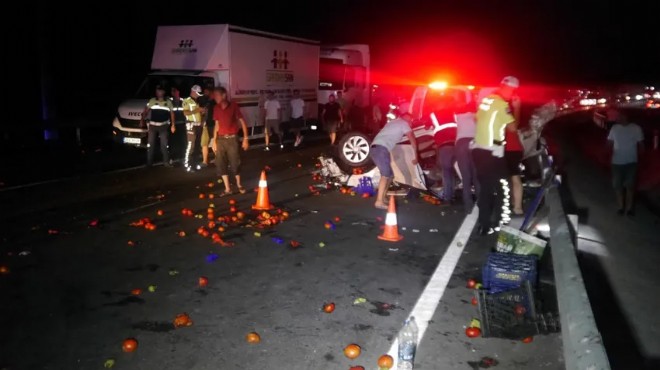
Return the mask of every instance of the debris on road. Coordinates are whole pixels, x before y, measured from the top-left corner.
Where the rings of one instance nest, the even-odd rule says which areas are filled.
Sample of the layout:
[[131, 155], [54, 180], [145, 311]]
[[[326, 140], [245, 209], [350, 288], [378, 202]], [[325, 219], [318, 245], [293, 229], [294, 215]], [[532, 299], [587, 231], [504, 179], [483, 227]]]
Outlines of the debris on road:
[[133, 352], [137, 349], [138, 345], [138, 341], [136, 339], [132, 338], [128, 338], [124, 340], [122, 344], [122, 348], [123, 352], [127, 352], [128, 353]]
[[198, 286], [202, 288], [209, 286], [208, 285], [208, 278], [203, 276], [202, 276], [198, 278]]
[[359, 297], [354, 300], [353, 305], [357, 305], [362, 304], [367, 302], [367, 299], [362, 297]]
[[256, 344], [260, 343], [261, 339], [259, 334], [255, 332], [251, 332], [246, 335], [246, 341], [251, 344]]
[[328, 313], [328, 314], [333, 312], [335, 309], [335, 303], [331, 302], [329, 303], [325, 303], [322, 308], [323, 312]]
[[113, 368], [113, 367], [115, 364], [115, 360], [111, 358], [109, 359], [107, 359], [104, 363], [104, 368], [109, 369]]
[[148, 291], [152, 293], [154, 293], [156, 291], [157, 287], [156, 285], [149, 285], [148, 287]]
[[173, 322], [175, 328], [186, 327], [192, 326], [193, 322], [192, 321], [187, 313], [180, 313], [182, 314], [177, 314]]
[[361, 348], [359, 345], [355, 344], [350, 344], [344, 348], [344, 354], [347, 358], [352, 359], [354, 359], [360, 356], [361, 352]]
[[170, 276], [175, 276], [179, 274], [179, 271], [174, 269], [170, 269], [168, 273], [169, 273]]

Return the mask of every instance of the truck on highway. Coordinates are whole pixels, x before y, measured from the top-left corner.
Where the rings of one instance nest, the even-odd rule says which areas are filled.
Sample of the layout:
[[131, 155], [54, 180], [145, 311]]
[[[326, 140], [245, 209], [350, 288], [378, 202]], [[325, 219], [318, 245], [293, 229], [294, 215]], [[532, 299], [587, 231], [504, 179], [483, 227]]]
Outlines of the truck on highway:
[[[158, 27], [151, 66], [152, 72], [146, 77], [134, 97], [121, 103], [112, 125], [116, 140], [125, 144], [142, 146], [146, 144], [146, 128], [140, 126], [141, 115], [149, 98], [154, 96], [156, 86], [163, 86], [167, 93], [175, 85], [185, 97], [193, 85], [212, 88], [220, 85], [228, 90], [230, 98], [238, 104], [250, 128], [251, 137], [263, 136], [263, 123], [259, 122], [259, 102], [267, 91], [273, 91], [282, 104], [288, 102], [294, 89], [300, 90], [301, 96], [309, 105], [308, 117], [314, 120], [317, 116], [316, 106], [318, 86], [320, 44], [316, 41], [259, 31], [226, 24], [213, 25], [167, 26]], [[288, 120], [290, 116], [289, 104], [283, 104], [283, 120]]]
[[152, 72], [148, 74], [135, 95], [121, 103], [112, 124], [115, 141], [125, 144], [139, 146], [146, 146], [147, 128], [140, 125], [141, 116], [148, 99], [154, 96], [156, 86], [162, 86], [168, 94], [171, 87], [176, 86], [185, 98], [193, 85], [212, 88], [218, 86], [227, 88], [230, 99], [238, 103], [249, 127], [250, 138], [263, 137], [263, 123], [260, 118], [259, 104], [264, 98], [267, 91], [273, 91], [283, 107], [283, 121], [288, 121], [291, 115], [289, 101], [294, 89], [300, 90], [300, 95], [307, 103], [306, 118], [310, 127], [317, 128], [318, 106], [327, 102], [327, 98], [331, 92], [344, 91], [346, 101], [354, 102], [356, 107], [366, 107], [370, 104], [369, 67], [369, 49], [367, 45], [343, 45], [321, 46], [317, 41], [254, 30], [227, 24], [212, 25], [162, 26], [158, 28], [151, 65]]

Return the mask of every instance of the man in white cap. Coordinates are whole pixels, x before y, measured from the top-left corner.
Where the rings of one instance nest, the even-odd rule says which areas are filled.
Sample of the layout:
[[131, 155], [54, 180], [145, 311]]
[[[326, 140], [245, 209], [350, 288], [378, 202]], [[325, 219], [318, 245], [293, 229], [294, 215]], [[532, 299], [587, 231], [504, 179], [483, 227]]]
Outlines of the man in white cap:
[[480, 187], [477, 203], [479, 211], [480, 234], [485, 235], [490, 234], [499, 229], [500, 223], [506, 223], [510, 220], [509, 199], [509, 190], [507, 178], [507, 165], [504, 157], [505, 141], [505, 130], [516, 131], [518, 125], [511, 111], [520, 108], [520, 101], [514, 94], [519, 86], [518, 78], [511, 76], [507, 76], [502, 80], [499, 88], [493, 93], [483, 98], [478, 107], [476, 117], [476, 130], [472, 148], [472, 154]]
[[191, 89], [190, 96], [183, 100], [182, 106], [186, 121], [187, 140], [184, 161], [184, 169], [189, 172], [201, 169], [201, 166], [196, 162], [201, 138], [203, 121], [202, 120], [202, 110], [197, 101], [200, 96], [202, 96], [202, 88], [198, 85], [194, 85]]

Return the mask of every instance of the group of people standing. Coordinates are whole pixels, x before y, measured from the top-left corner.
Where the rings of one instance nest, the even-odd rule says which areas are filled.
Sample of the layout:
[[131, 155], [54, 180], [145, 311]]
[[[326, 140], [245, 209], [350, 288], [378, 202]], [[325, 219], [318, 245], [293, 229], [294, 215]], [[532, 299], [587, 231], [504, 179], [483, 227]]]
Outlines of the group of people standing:
[[[148, 144], [147, 165], [152, 166], [156, 141], [159, 140], [162, 155], [165, 166], [171, 166], [169, 155], [169, 130], [173, 134], [177, 133], [176, 122], [185, 122], [186, 134], [186, 148], [183, 160], [185, 171], [192, 172], [209, 164], [209, 142], [215, 154], [216, 173], [223, 179], [225, 190], [222, 195], [232, 194], [230, 176], [234, 176], [237, 189], [241, 194], [247, 192], [241, 183], [240, 172], [240, 149], [247, 150], [249, 146], [247, 125], [237, 104], [229, 100], [227, 90], [221, 87], [203, 89], [198, 85], [193, 85], [187, 98], [181, 98], [178, 89], [172, 88], [170, 100], [165, 98], [165, 90], [160, 86], [156, 88], [156, 97], [149, 101], [142, 115], [142, 124], [148, 126]], [[200, 149], [202, 153], [202, 163], [197, 163]], [[238, 135], [240, 130], [243, 134], [240, 146]]]

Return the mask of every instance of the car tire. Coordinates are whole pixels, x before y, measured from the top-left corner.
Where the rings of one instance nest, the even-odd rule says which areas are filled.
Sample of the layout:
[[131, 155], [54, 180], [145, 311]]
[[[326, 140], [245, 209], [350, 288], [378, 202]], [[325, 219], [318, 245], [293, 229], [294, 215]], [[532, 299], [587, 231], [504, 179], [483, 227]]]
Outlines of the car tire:
[[372, 139], [364, 133], [354, 131], [344, 134], [338, 142], [336, 153], [339, 165], [343, 170], [352, 172], [352, 169], [362, 167], [365, 171], [365, 172], [370, 170], [375, 166], [371, 160], [370, 155], [370, 148]]

